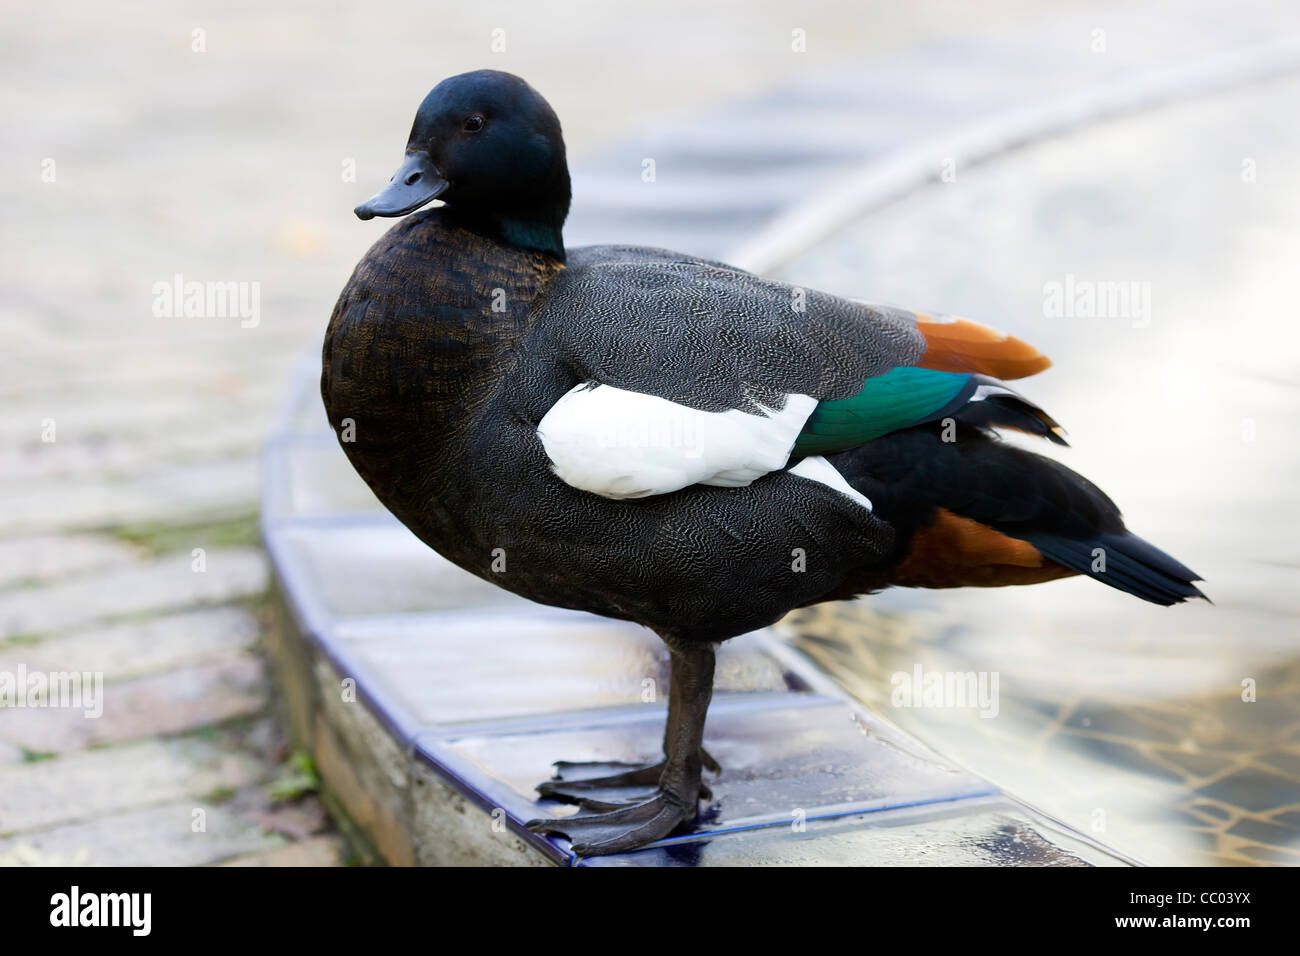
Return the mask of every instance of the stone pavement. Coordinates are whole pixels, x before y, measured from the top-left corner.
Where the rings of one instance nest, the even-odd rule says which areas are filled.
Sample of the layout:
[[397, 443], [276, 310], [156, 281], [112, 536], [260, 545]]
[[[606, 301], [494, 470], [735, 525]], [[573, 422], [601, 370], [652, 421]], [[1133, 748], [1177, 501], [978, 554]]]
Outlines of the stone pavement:
[[[249, 5], [219, 13], [191, 0], [153, 6], [128, 22], [108, 7], [57, 1], [28, 9], [5, 30], [0, 87], [0, 199], [6, 210], [0, 257], [0, 674], [86, 672], [104, 677], [104, 714], [92, 720], [73, 708], [0, 707], [0, 863], [320, 865], [345, 861], [350, 853], [292, 768], [260, 649], [266, 626], [267, 567], [256, 538], [257, 451], [294, 362], [317, 340], [338, 289], [355, 261], [387, 224], [359, 225], [348, 211], [389, 176], [418, 98], [441, 76], [486, 65], [524, 74], [549, 96], [563, 117], [572, 154], [579, 155], [658, 118], [685, 113], [890, 47], [997, 26], [1036, 6], [1026, 0], [942, 4], [818, 2], [799, 8], [773, 0], [714, 10], [678, 0], [625, 9], [586, 3], [555, 13], [530, 5], [491, 2], [434, 12], [414, 2], [387, 7], [381, 15], [338, 1], [288, 13]], [[210, 306], [189, 317], [160, 298], [178, 274], [185, 281], [234, 284], [252, 310]], [[791, 48], [796, 29], [807, 38], [803, 53]]]

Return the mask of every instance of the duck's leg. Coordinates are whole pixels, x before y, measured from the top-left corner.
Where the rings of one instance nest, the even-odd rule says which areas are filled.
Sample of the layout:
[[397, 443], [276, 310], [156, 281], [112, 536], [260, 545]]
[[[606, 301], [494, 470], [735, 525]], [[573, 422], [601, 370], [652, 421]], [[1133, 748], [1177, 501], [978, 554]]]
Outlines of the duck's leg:
[[[706, 756], [702, 747], [703, 728], [712, 691], [715, 653], [710, 645], [671, 644], [671, 675], [668, 721], [665, 736], [666, 760], [661, 764], [636, 768], [613, 776], [584, 781], [550, 782], [537, 788], [546, 795], [574, 799], [593, 811], [562, 819], [535, 820], [527, 824], [533, 831], [568, 836], [579, 855], [597, 855], [627, 851], [657, 840], [695, 818], [700, 797], [707, 793], [701, 779]], [[654, 785], [654, 790], [638, 799], [626, 800], [627, 789]], [[617, 799], [609, 799], [619, 787], [626, 791]]]
[[[607, 811], [642, 802], [652, 796], [666, 768], [672, 749], [672, 736], [681, 709], [680, 696], [672, 690], [680, 683], [673, 676], [669, 690], [668, 713], [663, 742], [664, 760], [654, 763], [643, 764], [614, 761], [575, 762], [561, 761], [555, 762], [556, 778], [539, 784], [536, 789], [543, 797], [577, 804], [590, 811]], [[715, 774], [721, 771], [720, 764], [701, 746], [700, 758], [703, 768]], [[702, 783], [700, 789], [701, 798], [707, 800], [713, 798], [710, 789]]]

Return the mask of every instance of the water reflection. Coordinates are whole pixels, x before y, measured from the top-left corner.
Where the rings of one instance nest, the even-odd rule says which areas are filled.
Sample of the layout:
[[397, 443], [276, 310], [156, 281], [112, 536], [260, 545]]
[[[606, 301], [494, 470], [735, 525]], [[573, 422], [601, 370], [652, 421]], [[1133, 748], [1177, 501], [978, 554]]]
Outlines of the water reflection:
[[[1300, 553], [1294, 489], [1300, 481], [1295, 422], [1300, 406], [1300, 334], [1293, 314], [1300, 291], [1300, 133], [1293, 121], [1300, 103], [1300, 80], [1284, 80], [1104, 125], [974, 168], [877, 213], [782, 270], [790, 281], [884, 302], [958, 312], [1013, 331], [1052, 355], [1057, 367], [1020, 385], [1068, 428], [1074, 448], [1055, 456], [1100, 484], [1122, 507], [1130, 526], [1203, 574], [1214, 605], [1157, 609], [1083, 579], [1016, 589], [959, 592], [902, 591], [792, 614], [784, 626], [848, 689], [953, 758], [1059, 818], [1142, 860], [1154, 863], [1300, 863], [1300, 642], [1297, 637]], [[1000, 712], [990, 720], [971, 710], [894, 707], [890, 678], [919, 664], [927, 671], [995, 671], [999, 674]], [[1087, 308], [1079, 283], [1122, 283], [1133, 293], [1126, 306]], [[1067, 287], [1079, 308], [1056, 308]]]

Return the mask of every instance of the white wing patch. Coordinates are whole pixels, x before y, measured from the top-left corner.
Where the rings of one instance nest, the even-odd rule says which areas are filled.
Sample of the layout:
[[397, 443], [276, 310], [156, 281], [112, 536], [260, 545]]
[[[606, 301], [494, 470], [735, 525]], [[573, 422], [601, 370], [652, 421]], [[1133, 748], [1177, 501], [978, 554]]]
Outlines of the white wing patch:
[[844, 477], [824, 457], [813, 456], [805, 458], [789, 470], [790, 474], [797, 475], [823, 484], [849, 497], [869, 511], [873, 510], [872, 502], [865, 496], [850, 486]]
[[703, 412], [658, 397], [607, 386], [583, 384], [566, 393], [541, 420], [537, 431], [556, 474], [570, 486], [614, 499], [637, 498], [667, 493], [695, 484], [740, 487], [784, 466], [800, 431], [818, 402], [806, 395], [788, 395], [784, 408], [761, 415], [741, 411]]

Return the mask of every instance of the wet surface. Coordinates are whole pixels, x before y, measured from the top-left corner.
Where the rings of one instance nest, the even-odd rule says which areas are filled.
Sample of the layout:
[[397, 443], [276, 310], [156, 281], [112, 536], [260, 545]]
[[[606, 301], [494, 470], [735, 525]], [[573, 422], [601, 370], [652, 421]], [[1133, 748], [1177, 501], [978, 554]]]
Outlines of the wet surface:
[[[1131, 528], [1202, 573], [1214, 603], [1159, 609], [1087, 580], [987, 591], [901, 592], [801, 612], [786, 621], [801, 646], [855, 694], [931, 744], [1036, 806], [1138, 858], [1153, 863], [1300, 863], [1300, 560], [1294, 502], [1300, 471], [1295, 422], [1300, 405], [1300, 333], [1292, 314], [1300, 294], [1300, 130], [1295, 126], [1300, 80], [1272, 82], [1095, 127], [976, 167], [957, 166], [956, 181], [936, 184], [876, 213], [788, 265], [780, 277], [831, 292], [969, 316], [1029, 340], [1055, 359], [1056, 368], [1016, 386], [1066, 425], [1073, 447], [1053, 455], [1094, 481], [1118, 502]], [[988, 719], [971, 710], [892, 706], [893, 676], [919, 664], [926, 670], [999, 674], [1000, 712]]]
[[803, 831], [791, 827], [747, 830], [717, 836], [684, 840], [634, 853], [584, 859], [577, 865], [586, 866], [938, 866], [1057, 866], [1116, 865], [1120, 862], [1091, 846], [1079, 843], [1006, 801], [989, 799], [974, 812], [956, 811], [942, 806], [907, 812], [810, 822]]
[[[708, 749], [724, 770], [720, 775], [705, 774], [714, 798], [702, 804], [696, 830], [727, 830], [739, 827], [780, 825], [859, 810], [879, 811], [990, 794], [989, 785], [882, 725], [862, 721], [841, 702], [816, 696], [774, 701], [716, 701], [709, 714]], [[551, 776], [550, 764], [555, 760], [650, 763], [660, 760], [665, 712], [660, 706], [613, 721], [597, 716], [572, 726], [503, 733], [485, 733], [449, 739], [444, 746], [488, 775], [498, 792], [504, 787], [526, 806], [535, 800], [534, 786]], [[545, 800], [534, 815], [568, 816], [576, 808]]]

